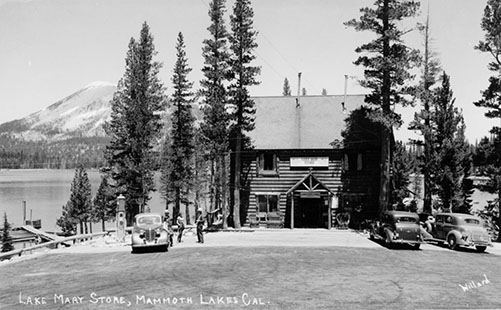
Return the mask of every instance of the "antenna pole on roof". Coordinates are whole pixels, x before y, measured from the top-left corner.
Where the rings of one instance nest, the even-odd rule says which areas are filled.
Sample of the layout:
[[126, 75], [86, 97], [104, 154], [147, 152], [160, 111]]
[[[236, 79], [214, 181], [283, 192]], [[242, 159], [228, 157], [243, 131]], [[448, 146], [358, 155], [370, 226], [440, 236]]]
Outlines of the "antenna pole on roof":
[[348, 75], [344, 75], [345, 79], [344, 92], [343, 110], [345, 110], [346, 102], [347, 93], [347, 89]]
[[300, 98], [301, 82], [301, 74], [303, 73], [299, 72], [298, 75], [298, 85], [297, 94], [296, 103], [296, 107], [299, 107], [300, 105], [299, 98]]

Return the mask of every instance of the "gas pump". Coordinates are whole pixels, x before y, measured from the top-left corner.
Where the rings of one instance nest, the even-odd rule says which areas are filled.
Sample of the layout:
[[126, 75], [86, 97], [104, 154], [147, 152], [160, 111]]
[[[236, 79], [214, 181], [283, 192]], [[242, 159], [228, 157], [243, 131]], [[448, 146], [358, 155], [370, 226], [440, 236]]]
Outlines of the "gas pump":
[[116, 218], [117, 232], [117, 238], [119, 242], [125, 242], [125, 231], [126, 225], [125, 202], [125, 198], [122, 194], [117, 197], [117, 204], [118, 206]]

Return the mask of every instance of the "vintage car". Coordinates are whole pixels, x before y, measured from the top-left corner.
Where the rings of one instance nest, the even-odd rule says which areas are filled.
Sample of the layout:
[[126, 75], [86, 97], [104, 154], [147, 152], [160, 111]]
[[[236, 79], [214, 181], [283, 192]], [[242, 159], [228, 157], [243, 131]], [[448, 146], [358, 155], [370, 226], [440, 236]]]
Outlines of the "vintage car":
[[370, 239], [373, 240], [379, 239], [384, 241], [387, 247], [390, 248], [397, 244], [409, 244], [415, 249], [419, 249], [420, 245], [423, 241], [420, 233], [419, 216], [415, 213], [403, 211], [387, 211], [382, 214], [381, 219], [372, 225], [370, 231]]
[[479, 217], [467, 214], [455, 213], [440, 213], [435, 216], [435, 222], [431, 232], [432, 238], [425, 238], [426, 241], [435, 241], [441, 243], [447, 242], [450, 249], [456, 249], [460, 246], [475, 247], [478, 252], [484, 252], [488, 246], [492, 246], [491, 238], [483, 224], [483, 221]]
[[140, 213], [135, 216], [134, 221], [134, 226], [132, 232], [132, 252], [136, 252], [140, 249], [149, 248], [157, 248], [163, 251], [167, 251], [169, 246], [168, 235], [167, 231], [163, 228], [161, 215], [156, 213]]

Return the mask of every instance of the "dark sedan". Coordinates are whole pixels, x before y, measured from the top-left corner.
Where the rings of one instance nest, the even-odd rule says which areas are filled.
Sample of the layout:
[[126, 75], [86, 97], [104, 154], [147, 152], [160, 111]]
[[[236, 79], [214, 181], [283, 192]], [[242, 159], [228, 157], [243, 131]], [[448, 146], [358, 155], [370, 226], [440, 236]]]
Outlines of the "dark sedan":
[[381, 220], [372, 225], [370, 232], [370, 236], [371, 240], [377, 240], [375, 239], [383, 240], [388, 248], [390, 248], [397, 244], [409, 244], [415, 249], [419, 249], [420, 245], [423, 241], [420, 233], [419, 216], [415, 213], [403, 211], [386, 211], [381, 215]]

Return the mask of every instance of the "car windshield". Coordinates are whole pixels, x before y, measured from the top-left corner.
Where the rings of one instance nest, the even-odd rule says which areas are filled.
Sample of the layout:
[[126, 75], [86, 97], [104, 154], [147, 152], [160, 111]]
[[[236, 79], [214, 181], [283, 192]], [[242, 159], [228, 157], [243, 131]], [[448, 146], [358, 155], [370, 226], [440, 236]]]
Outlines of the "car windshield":
[[475, 226], [480, 225], [480, 221], [476, 219], [470, 218], [466, 218], [465, 220], [464, 218], [464, 223], [467, 225]]
[[143, 216], [138, 218], [137, 221], [138, 224], [149, 225], [155, 224], [159, 224], [161, 223], [161, 219], [160, 216], [156, 216], [152, 215], [153, 216]]
[[397, 218], [397, 222], [402, 222], [415, 223], [416, 221], [416, 219], [412, 217], [402, 216], [404, 217], [399, 217]]

